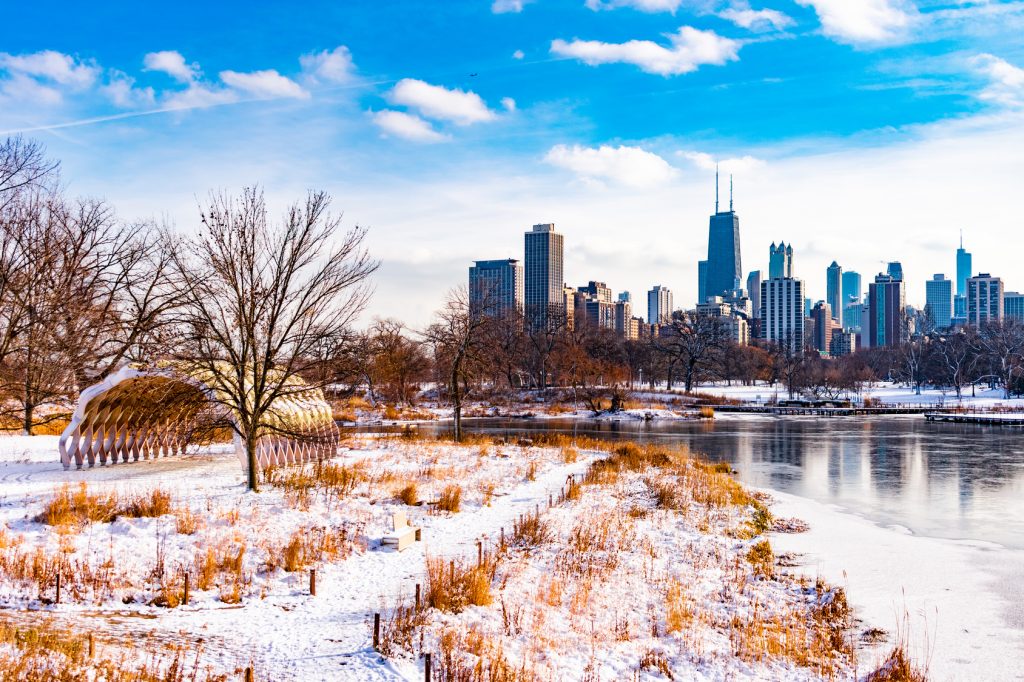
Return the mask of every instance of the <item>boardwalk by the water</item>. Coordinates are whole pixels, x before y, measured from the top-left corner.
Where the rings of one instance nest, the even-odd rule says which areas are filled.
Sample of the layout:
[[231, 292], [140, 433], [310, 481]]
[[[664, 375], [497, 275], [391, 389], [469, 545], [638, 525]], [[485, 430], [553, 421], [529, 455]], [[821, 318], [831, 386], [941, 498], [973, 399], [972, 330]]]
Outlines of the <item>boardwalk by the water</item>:
[[1005, 426], [1024, 426], [1024, 414], [987, 414], [965, 413], [949, 413], [927, 412], [924, 417], [930, 422], [960, 423]]

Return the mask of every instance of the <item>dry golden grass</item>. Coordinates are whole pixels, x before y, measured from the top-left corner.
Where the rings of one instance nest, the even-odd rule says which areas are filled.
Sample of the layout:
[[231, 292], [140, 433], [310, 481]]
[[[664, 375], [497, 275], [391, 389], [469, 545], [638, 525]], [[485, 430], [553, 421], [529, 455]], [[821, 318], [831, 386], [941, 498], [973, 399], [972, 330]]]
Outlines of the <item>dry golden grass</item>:
[[310, 504], [321, 497], [328, 507], [336, 500], [350, 496], [359, 484], [368, 480], [364, 462], [358, 462], [351, 465], [326, 462], [318, 462], [314, 464], [278, 469], [270, 469], [267, 474], [268, 482], [283, 490], [286, 501], [293, 507], [304, 510], [309, 508]]
[[530, 460], [528, 464], [526, 469], [525, 476], [526, 480], [531, 481], [536, 480], [538, 469], [538, 464], [537, 460]]
[[156, 488], [146, 493], [132, 494], [122, 501], [117, 512], [117, 516], [124, 516], [135, 518], [165, 516], [173, 511], [171, 494], [160, 488]]
[[191, 649], [188, 645], [163, 647], [160, 652], [147, 652], [124, 647], [114, 642], [106, 642], [98, 649], [96, 658], [90, 658], [84, 637], [77, 633], [65, 631], [44, 621], [27, 627], [5, 622], [0, 624], [0, 677], [5, 682], [82, 682], [89, 680], [108, 682], [227, 682], [229, 675], [213, 673], [200, 665], [201, 650]]
[[118, 510], [118, 498], [115, 492], [102, 494], [89, 492], [86, 483], [82, 482], [76, 487], [66, 484], [59, 488], [52, 499], [48, 502], [38, 520], [50, 526], [69, 528], [79, 527], [90, 522], [108, 522], [114, 519]]
[[426, 561], [427, 580], [425, 598], [425, 603], [429, 606], [445, 612], [458, 613], [469, 605], [485, 606], [491, 604], [493, 600], [490, 584], [497, 566], [497, 559], [488, 555], [480, 566], [471, 566], [459, 561], [427, 556]]
[[686, 629], [694, 619], [694, 604], [682, 584], [675, 580], [671, 580], [666, 591], [665, 600], [666, 616], [665, 614], [666, 632], [671, 633], [680, 632]]
[[775, 562], [775, 557], [770, 544], [767, 540], [761, 540], [750, 547], [748, 552], [746, 558], [753, 568], [755, 574], [765, 579], [772, 579], [775, 574], [774, 568]]
[[667, 657], [665, 653], [654, 649], [649, 649], [642, 654], [638, 667], [640, 671], [649, 671], [653, 673], [659, 673], [671, 681], [675, 679], [673, 674]]
[[299, 528], [281, 544], [268, 544], [266, 548], [266, 557], [263, 567], [270, 572], [280, 567], [287, 572], [301, 571], [313, 564], [324, 562], [343, 560], [351, 554], [355, 546], [346, 526], [334, 528], [327, 527]]
[[512, 544], [522, 548], [535, 548], [548, 541], [552, 535], [548, 525], [541, 517], [538, 510], [521, 516], [513, 522]]
[[493, 640], [472, 626], [467, 630], [448, 628], [443, 631], [439, 639], [440, 652], [435, 658], [437, 679], [449, 682], [534, 682], [541, 679], [534, 669], [525, 661], [518, 667], [509, 662], [500, 643]]
[[415, 482], [411, 482], [400, 489], [396, 496], [402, 503], [411, 506], [415, 506], [419, 501], [417, 485]]
[[447, 486], [442, 490], [436, 505], [435, 510], [453, 513], [459, 513], [461, 506], [462, 490], [460, 486], [452, 484]]
[[579, 450], [574, 447], [570, 446], [561, 448], [561, 460], [563, 464], [571, 464], [577, 462], [580, 456]]
[[879, 667], [865, 678], [865, 682], [927, 682], [927, 673], [916, 666], [912, 663], [903, 645], [897, 644]]
[[178, 509], [175, 513], [176, 529], [176, 533], [184, 535], [192, 535], [196, 533], [202, 525], [203, 517], [194, 513], [189, 505]]
[[392, 656], [405, 651], [414, 651], [416, 644], [416, 635], [419, 630], [427, 621], [425, 610], [409, 603], [401, 594], [393, 607], [382, 609], [380, 638], [378, 651], [385, 656]]

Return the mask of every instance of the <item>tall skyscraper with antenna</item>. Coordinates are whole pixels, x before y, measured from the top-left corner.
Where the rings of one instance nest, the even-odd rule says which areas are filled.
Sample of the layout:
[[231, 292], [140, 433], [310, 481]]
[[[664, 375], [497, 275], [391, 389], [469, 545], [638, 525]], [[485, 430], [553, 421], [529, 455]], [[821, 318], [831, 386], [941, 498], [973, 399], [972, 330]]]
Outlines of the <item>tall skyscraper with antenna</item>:
[[733, 208], [733, 182], [730, 174], [730, 187], [729, 210], [725, 212], [719, 211], [719, 175], [716, 167], [716, 193], [715, 214], [710, 217], [706, 277], [705, 296], [725, 296], [730, 292], [741, 288], [742, 267], [741, 261], [739, 219]]
[[972, 254], [966, 251], [963, 246], [963, 235], [961, 229], [960, 238], [960, 245], [956, 253], [956, 267], [957, 277], [956, 282], [957, 286], [956, 293], [960, 296], [966, 296], [967, 292], [967, 280], [973, 276], [972, 267]]

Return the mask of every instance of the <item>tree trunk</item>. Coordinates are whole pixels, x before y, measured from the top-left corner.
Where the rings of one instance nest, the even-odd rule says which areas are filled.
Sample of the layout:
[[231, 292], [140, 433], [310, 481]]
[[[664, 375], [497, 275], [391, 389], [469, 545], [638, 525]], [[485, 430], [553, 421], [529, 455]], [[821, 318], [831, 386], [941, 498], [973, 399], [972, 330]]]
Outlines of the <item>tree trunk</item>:
[[248, 482], [248, 489], [254, 492], [259, 492], [258, 487], [258, 464], [256, 454], [256, 447], [258, 438], [255, 433], [255, 429], [249, 429], [244, 439], [246, 451]]
[[453, 437], [456, 442], [462, 442], [461, 403], [461, 391], [459, 383], [458, 371], [459, 361], [454, 364], [455, 368], [452, 373], [451, 382], [452, 401], [453, 405], [454, 431]]
[[28, 401], [24, 402], [23, 419], [23, 429], [24, 435], [30, 436], [33, 435], [34, 419], [34, 406]]

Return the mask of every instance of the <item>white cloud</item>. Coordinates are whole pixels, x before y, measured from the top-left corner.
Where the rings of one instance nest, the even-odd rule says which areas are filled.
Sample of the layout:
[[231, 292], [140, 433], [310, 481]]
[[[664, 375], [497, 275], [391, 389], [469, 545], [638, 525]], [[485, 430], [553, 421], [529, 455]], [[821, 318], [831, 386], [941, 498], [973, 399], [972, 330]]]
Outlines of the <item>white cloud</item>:
[[522, 60], [525, 56], [524, 52], [521, 50], [517, 50], [513, 53], [512, 57], [518, 60]]
[[392, 103], [414, 108], [427, 117], [463, 125], [494, 120], [496, 115], [475, 92], [458, 89], [450, 89], [430, 84], [420, 80], [406, 78], [398, 82], [388, 94], [388, 98]]
[[116, 106], [123, 108], [134, 108], [154, 105], [155, 93], [151, 87], [141, 88], [134, 87], [134, 79], [119, 71], [113, 71], [107, 84], [100, 88], [101, 92]]
[[300, 58], [301, 67], [306, 76], [314, 81], [332, 83], [342, 83], [350, 81], [354, 73], [355, 69], [350, 50], [345, 46], [339, 46], [333, 50], [303, 55]]
[[403, 112], [392, 110], [385, 110], [373, 113], [373, 122], [388, 134], [410, 140], [421, 142], [437, 142], [446, 141], [448, 137], [433, 129], [429, 123], [420, 117]]
[[627, 63], [635, 65], [645, 72], [668, 76], [688, 73], [705, 64], [721, 65], [738, 59], [738, 51], [743, 43], [719, 35], [712, 31], [683, 26], [675, 33], [668, 36], [671, 43], [670, 48], [645, 40], [632, 40], [625, 43], [606, 43], [598, 41], [575, 40], [571, 42], [556, 40], [552, 42], [551, 52], [563, 56], [575, 58], [591, 66], [610, 63]]
[[222, 81], [232, 87], [257, 97], [274, 98], [293, 98], [304, 99], [309, 98], [310, 94], [294, 81], [280, 74], [274, 69], [249, 72], [223, 71], [219, 74]]
[[511, 112], [516, 110], [516, 103], [514, 99], [510, 97], [505, 97], [500, 100], [502, 105], [507, 111]]
[[164, 102], [168, 107], [177, 109], [200, 108], [236, 102], [239, 98], [235, 91], [223, 88], [213, 88], [193, 82], [187, 89], [169, 94]]
[[706, 170], [713, 170], [717, 168], [724, 173], [737, 173], [752, 170], [762, 166], [766, 163], [761, 159], [748, 155], [730, 158], [717, 158], [708, 153], [693, 151], [685, 151], [678, 153], [692, 162], [699, 168]]
[[652, 187], [666, 183], [677, 175], [677, 170], [661, 157], [638, 147], [602, 145], [596, 148], [590, 148], [577, 145], [568, 146], [559, 144], [551, 148], [543, 159], [548, 163], [573, 172], [585, 180], [595, 181], [608, 181], [635, 188]]
[[53, 106], [61, 103], [63, 99], [60, 91], [55, 88], [44, 85], [36, 80], [17, 72], [9, 78], [0, 81], [0, 95], [5, 99], [20, 103], [47, 106]]
[[1016, 66], [998, 57], [987, 53], [975, 56], [971, 61], [976, 70], [989, 79], [990, 84], [979, 93], [979, 98], [1009, 107], [1024, 107], [1024, 69]]
[[743, 28], [754, 30], [764, 30], [769, 29], [782, 30], [795, 24], [794, 20], [787, 15], [779, 11], [771, 9], [754, 10], [747, 7], [730, 7], [719, 12], [718, 16], [731, 22]]
[[39, 52], [21, 55], [13, 55], [6, 53], [0, 53], [0, 68], [12, 74], [19, 74], [46, 80], [65, 86], [81, 89], [92, 85], [101, 71], [95, 64], [83, 62], [69, 55], [51, 50], [45, 50]]
[[635, 9], [639, 11], [651, 13], [660, 12], [670, 12], [674, 13], [680, 5], [682, 0], [586, 0], [585, 6], [594, 11], [614, 9], [619, 8], [626, 7]]
[[187, 83], [196, 79], [200, 74], [198, 65], [194, 63], [188, 64], [181, 53], [171, 50], [148, 53], [144, 57], [143, 63], [145, 71], [156, 71], [164, 73], [183, 83]]
[[521, 13], [525, 5], [533, 0], [494, 0], [491, 7], [492, 12], [497, 14], [506, 13]]
[[825, 34], [839, 41], [856, 45], [891, 42], [900, 39], [910, 26], [914, 9], [913, 5], [903, 0], [795, 0], [799, 5], [813, 7], [818, 16]]

